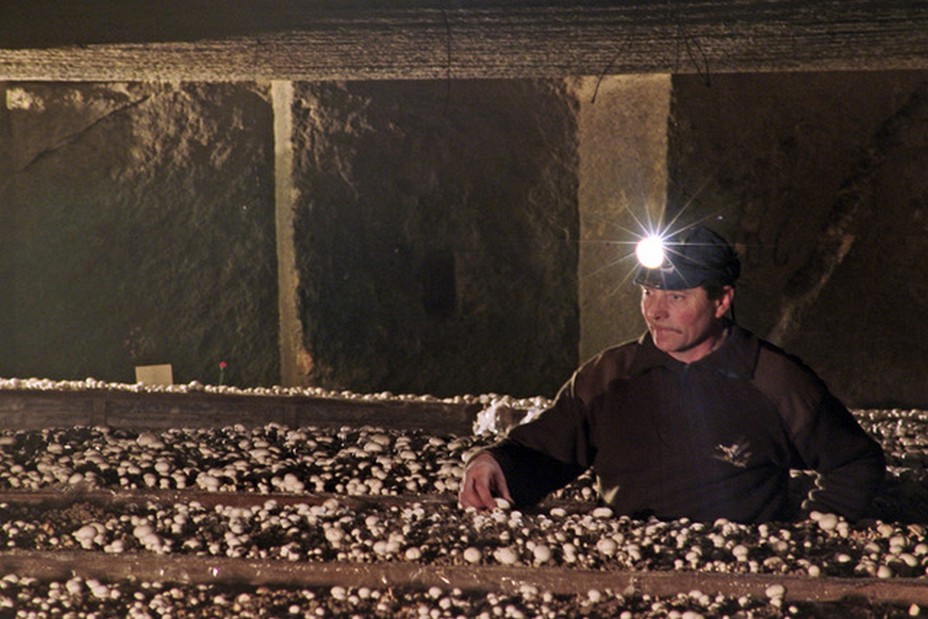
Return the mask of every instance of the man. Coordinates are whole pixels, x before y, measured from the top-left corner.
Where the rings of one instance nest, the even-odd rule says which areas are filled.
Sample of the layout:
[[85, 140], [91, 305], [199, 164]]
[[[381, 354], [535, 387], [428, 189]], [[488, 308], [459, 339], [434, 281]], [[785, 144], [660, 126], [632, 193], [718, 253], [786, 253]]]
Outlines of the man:
[[[580, 367], [561, 389], [552, 407], [530, 422], [513, 428], [504, 439], [468, 460], [458, 499], [463, 507], [493, 508], [497, 497], [519, 504], [533, 504], [592, 466], [601, 499], [621, 514], [712, 521], [721, 516], [740, 523], [791, 519], [814, 510], [840, 514], [852, 520], [860, 517], [878, 490], [886, 470], [882, 450], [857, 423], [849, 411], [803, 363], [734, 323], [730, 316], [741, 262], [727, 242], [706, 227], [694, 226], [670, 239], [668, 257], [658, 268], [639, 267], [634, 280], [642, 290], [641, 309], [648, 330], [639, 340], [608, 349]], [[815, 469], [819, 481], [802, 504], [800, 514], [788, 502], [789, 469]]]

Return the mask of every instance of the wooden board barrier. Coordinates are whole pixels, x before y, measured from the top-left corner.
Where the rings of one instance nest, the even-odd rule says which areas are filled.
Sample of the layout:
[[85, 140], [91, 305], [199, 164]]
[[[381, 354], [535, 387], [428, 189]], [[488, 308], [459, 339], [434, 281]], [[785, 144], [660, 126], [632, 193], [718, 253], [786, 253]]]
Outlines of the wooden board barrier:
[[274, 422], [291, 427], [305, 426], [330, 427], [370, 425], [388, 429], [420, 429], [435, 433], [470, 433], [481, 405], [422, 400], [329, 398], [304, 396], [242, 395], [204, 392], [182, 393], [139, 392], [88, 389], [83, 391], [0, 390], [0, 423], [5, 429], [22, 430], [89, 425], [100, 425], [141, 430], [164, 430], [174, 428], [209, 428], [239, 424], [252, 427]]
[[525, 585], [557, 594], [584, 594], [593, 589], [667, 596], [697, 590], [703, 593], [764, 598], [766, 589], [775, 584], [785, 587], [784, 601], [826, 602], [853, 599], [876, 603], [905, 603], [928, 604], [928, 580], [897, 578], [882, 580], [870, 578], [811, 578], [799, 576], [692, 572], [662, 572], [602, 571], [562, 568], [498, 566], [446, 566], [405, 562], [361, 563], [339, 562], [292, 562], [192, 556], [125, 554], [116, 555], [94, 552], [9, 551], [0, 553], [0, 572], [43, 580], [66, 580], [75, 576], [112, 582], [130, 579], [143, 581], [188, 584], [231, 584], [321, 587], [420, 588], [439, 587], [445, 589], [458, 588], [464, 591], [499, 591], [517, 594]]

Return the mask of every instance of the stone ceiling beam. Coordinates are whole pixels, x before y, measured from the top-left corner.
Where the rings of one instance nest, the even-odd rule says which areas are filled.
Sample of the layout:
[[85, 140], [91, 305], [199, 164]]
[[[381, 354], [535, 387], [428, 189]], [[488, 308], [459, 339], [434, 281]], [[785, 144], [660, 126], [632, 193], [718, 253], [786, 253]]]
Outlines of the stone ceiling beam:
[[338, 80], [557, 77], [572, 75], [762, 72], [928, 69], [928, 3], [892, 0], [670, 0], [666, 1], [542, 0], [67, 0], [31, 0], [27, 2], [4, 2], [0, 8], [0, 79], [24, 81], [189, 80]]

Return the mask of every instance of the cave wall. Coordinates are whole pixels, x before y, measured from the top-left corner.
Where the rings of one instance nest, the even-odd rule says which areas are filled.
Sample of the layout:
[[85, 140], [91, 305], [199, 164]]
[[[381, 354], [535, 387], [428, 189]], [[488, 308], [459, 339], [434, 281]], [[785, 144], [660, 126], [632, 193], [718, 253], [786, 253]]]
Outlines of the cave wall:
[[0, 255], [2, 283], [0, 374], [9, 376], [134, 382], [135, 365], [172, 363], [175, 382], [218, 382], [218, 362], [228, 362], [227, 381], [251, 385], [277, 382], [276, 293], [271, 116], [265, 88], [249, 84], [149, 84], [11, 83], [0, 85], [3, 155], [0, 159]]
[[218, 362], [226, 360], [225, 382], [243, 386], [280, 384], [274, 143], [293, 138], [293, 251], [298, 280], [297, 303], [308, 360], [301, 383], [356, 390], [453, 394], [465, 392], [552, 393], [577, 362], [576, 256], [577, 208], [575, 99], [562, 81], [294, 83], [291, 136], [275, 136], [269, 84], [6, 84], [0, 168], [3, 222], [0, 245], [2, 375], [133, 382], [135, 365], [172, 363], [175, 382], [219, 382]]
[[737, 319], [760, 335], [769, 336], [814, 367], [838, 395], [855, 405], [928, 405], [928, 329], [922, 317], [928, 314], [928, 274], [924, 271], [928, 249], [928, 176], [928, 74], [921, 72], [723, 75], [674, 77], [670, 128], [668, 212], [684, 221], [707, 220], [737, 244], [744, 266], [736, 300]]
[[[292, 139], [293, 251], [298, 282], [294, 293], [306, 356], [301, 383], [356, 390], [450, 394], [486, 392], [552, 395], [582, 356], [640, 330], [633, 287], [598, 304], [583, 304], [609, 287], [586, 279], [629, 252], [637, 216], [629, 218], [629, 195], [641, 194], [657, 209], [665, 174], [666, 209], [683, 221], [705, 220], [734, 240], [746, 264], [736, 303], [739, 321], [803, 357], [852, 405], [928, 405], [925, 275], [928, 129], [924, 72], [660, 76], [574, 80], [462, 80], [292, 83], [292, 136], [276, 136], [270, 84], [245, 83], [2, 83], [0, 133], [0, 375], [132, 381], [135, 364], [173, 363], [176, 382], [217, 382], [219, 360], [230, 363], [226, 381], [243, 387], [280, 382], [274, 139]], [[594, 235], [621, 250], [580, 265], [591, 221], [617, 204], [623, 221]]]
[[670, 75], [634, 75], [596, 78], [588, 77], [578, 81], [575, 92], [580, 104], [580, 166], [579, 213], [581, 225], [578, 272], [581, 334], [579, 356], [584, 361], [610, 346], [639, 337], [646, 327], [639, 310], [640, 291], [631, 278], [635, 263], [634, 242], [639, 236], [657, 230], [666, 206], [668, 117], [672, 82]]
[[303, 333], [312, 362], [307, 381], [333, 388], [436, 394], [502, 392], [520, 395], [551, 394], [576, 365], [578, 341], [577, 292], [577, 156], [576, 101], [562, 80], [435, 81], [296, 84], [294, 91], [294, 184], [298, 192], [294, 232]]

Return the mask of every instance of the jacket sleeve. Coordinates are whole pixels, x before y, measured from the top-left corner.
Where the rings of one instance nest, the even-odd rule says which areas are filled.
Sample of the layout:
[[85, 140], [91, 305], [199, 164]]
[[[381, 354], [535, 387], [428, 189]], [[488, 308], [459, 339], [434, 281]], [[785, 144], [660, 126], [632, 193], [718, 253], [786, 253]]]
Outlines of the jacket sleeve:
[[790, 468], [813, 470], [819, 475], [816, 485], [802, 504], [802, 511], [807, 513], [813, 510], [840, 514], [852, 521], [861, 518], [881, 488], [885, 472], [885, 461], [881, 447], [865, 432], [844, 404], [833, 395], [822, 380], [798, 359], [765, 342], [758, 357], [754, 380], [757, 387], [774, 401], [788, 432], [793, 451]]
[[521, 505], [535, 504], [551, 492], [562, 487], [574, 479], [591, 465], [593, 456], [590, 444], [586, 408], [582, 401], [575, 394], [576, 375], [560, 391], [553, 406], [528, 423], [512, 428], [502, 440], [487, 450], [496, 458], [504, 472], [509, 490], [515, 502]]
[[584, 469], [568, 463], [561, 462], [541, 452], [507, 440], [505, 440], [488, 450], [497, 460], [503, 470], [511, 496], [518, 506], [530, 506], [539, 502], [552, 492], [564, 486], [577, 477]]
[[860, 426], [845, 406], [832, 395], [826, 391], [818, 410], [812, 417], [809, 424], [798, 431], [795, 440], [797, 448], [808, 467], [814, 469], [819, 475], [816, 485], [801, 506], [804, 512], [815, 510], [842, 514], [851, 521], [863, 516], [866, 510], [881, 488], [885, 472], [885, 459], [882, 449]]

